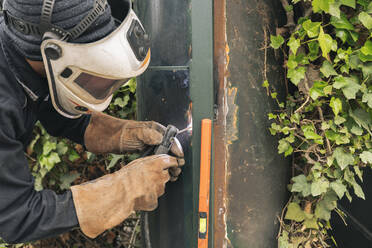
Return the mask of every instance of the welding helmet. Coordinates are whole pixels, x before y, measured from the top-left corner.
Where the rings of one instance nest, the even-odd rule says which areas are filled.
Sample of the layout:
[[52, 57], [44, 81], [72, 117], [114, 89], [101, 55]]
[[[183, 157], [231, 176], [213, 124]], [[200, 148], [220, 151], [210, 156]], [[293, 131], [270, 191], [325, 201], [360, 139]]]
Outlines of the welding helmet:
[[83, 114], [92, 111], [102, 111], [107, 108], [111, 101], [114, 92], [131, 78], [137, 76], [145, 71], [148, 66], [150, 59], [149, 39], [140, 21], [132, 9], [130, 0], [116, 0], [122, 3], [123, 11], [120, 22], [117, 18], [117, 28], [107, 36], [95, 42], [81, 44], [71, 42], [84, 33], [109, 6], [106, 0], [95, 0], [92, 11], [76, 26], [69, 30], [65, 30], [51, 23], [51, 17], [55, 0], [44, 0], [40, 24], [35, 24], [21, 20], [4, 11], [4, 16], [8, 25], [17, 26], [31, 35], [42, 36], [41, 51], [49, 86], [50, 95], [55, 109], [64, 116], [70, 118], [76, 118]]

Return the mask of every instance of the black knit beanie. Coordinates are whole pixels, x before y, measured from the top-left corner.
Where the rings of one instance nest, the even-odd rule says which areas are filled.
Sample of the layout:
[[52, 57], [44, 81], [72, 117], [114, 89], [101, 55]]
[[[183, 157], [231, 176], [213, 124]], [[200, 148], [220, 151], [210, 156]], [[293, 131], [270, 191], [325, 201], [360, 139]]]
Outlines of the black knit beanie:
[[[55, 0], [51, 23], [65, 30], [69, 30], [73, 28], [83, 20], [90, 12], [93, 9], [95, 0]], [[33, 60], [41, 61], [42, 59], [40, 48], [42, 40], [41, 39], [31, 35], [26, 35], [20, 32], [11, 26], [6, 26], [4, 22], [3, 22], [5, 34], [12, 40], [16, 49], [27, 58]], [[6, 0], [3, 7], [13, 16], [35, 24], [39, 24], [40, 20], [43, 3], [43, 0]], [[106, 36], [115, 29], [115, 24], [111, 14], [111, 10], [108, 5], [104, 14], [103, 14], [79, 37], [75, 40], [69, 40], [69, 42], [80, 43], [87, 43], [96, 41]]]

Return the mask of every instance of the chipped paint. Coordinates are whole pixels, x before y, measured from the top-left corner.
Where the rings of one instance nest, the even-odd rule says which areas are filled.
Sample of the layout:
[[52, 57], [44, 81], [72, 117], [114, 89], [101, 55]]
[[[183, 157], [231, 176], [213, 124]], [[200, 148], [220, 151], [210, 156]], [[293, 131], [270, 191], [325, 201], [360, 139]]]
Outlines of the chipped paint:
[[238, 105], [235, 104], [236, 100], [238, 89], [237, 87], [229, 87], [227, 88], [226, 89], [226, 99], [227, 101], [226, 106], [226, 110], [225, 110], [227, 114], [226, 117], [226, 126], [227, 144], [230, 145], [235, 141], [238, 140], [238, 109], [239, 111]]

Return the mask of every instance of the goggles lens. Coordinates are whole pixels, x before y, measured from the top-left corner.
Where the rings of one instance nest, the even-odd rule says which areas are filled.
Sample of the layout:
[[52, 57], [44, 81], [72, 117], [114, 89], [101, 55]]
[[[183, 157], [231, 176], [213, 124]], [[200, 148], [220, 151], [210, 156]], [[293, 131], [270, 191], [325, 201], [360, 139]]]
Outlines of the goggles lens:
[[82, 73], [75, 79], [75, 83], [78, 85], [92, 96], [97, 99], [99, 100], [103, 100], [113, 92], [128, 81], [128, 79], [120, 80], [116, 80], [104, 78], [85, 73]]

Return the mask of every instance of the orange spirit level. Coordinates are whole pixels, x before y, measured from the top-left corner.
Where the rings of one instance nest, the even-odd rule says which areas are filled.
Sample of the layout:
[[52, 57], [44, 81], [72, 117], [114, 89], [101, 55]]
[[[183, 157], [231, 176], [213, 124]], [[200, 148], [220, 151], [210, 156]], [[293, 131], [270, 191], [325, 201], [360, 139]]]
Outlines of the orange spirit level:
[[210, 178], [211, 156], [211, 149], [212, 121], [209, 119], [203, 119], [201, 126], [201, 147], [200, 170], [200, 174], [199, 197], [199, 223], [198, 244], [198, 248], [208, 248], [208, 234], [209, 212], [209, 207], [210, 185]]

